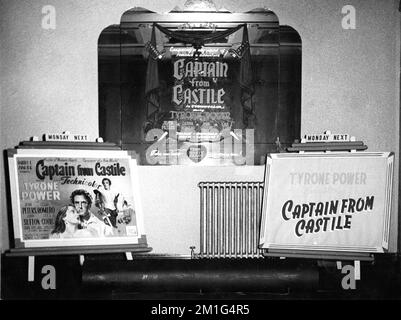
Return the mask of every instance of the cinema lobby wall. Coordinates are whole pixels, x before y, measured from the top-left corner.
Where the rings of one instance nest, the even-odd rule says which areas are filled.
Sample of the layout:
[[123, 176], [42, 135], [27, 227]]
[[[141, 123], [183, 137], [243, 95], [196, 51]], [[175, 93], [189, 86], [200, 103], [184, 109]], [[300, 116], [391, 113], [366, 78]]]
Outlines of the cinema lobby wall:
[[[334, 133], [347, 133], [366, 144], [369, 151], [394, 151], [396, 156], [393, 211], [391, 219], [390, 252], [397, 252], [399, 161], [399, 135], [400, 117], [399, 113], [400, 25], [399, 1], [351, 0], [297, 0], [233, 1], [215, 0], [215, 6], [234, 12], [245, 12], [255, 8], [268, 8], [278, 16], [281, 25], [289, 25], [298, 31], [302, 40], [302, 98], [301, 135], [329, 130]], [[174, 8], [183, 8], [186, 1], [134, 0], [111, 1], [107, 0], [72, 1], [58, 0], [0, 0], [0, 119], [1, 127], [0, 144], [3, 150], [12, 147], [32, 136], [41, 136], [45, 133], [56, 133], [66, 131], [99, 137], [98, 92], [98, 38], [103, 29], [110, 25], [119, 23], [121, 15], [128, 9], [142, 7], [158, 13], [167, 13]], [[189, 254], [191, 245], [199, 246], [199, 191], [196, 184], [200, 181], [263, 181], [263, 166], [227, 167], [163, 167], [141, 166], [139, 172], [142, 202], [148, 242], [154, 253]], [[4, 161], [2, 157], [1, 166], [0, 205], [1, 249], [6, 251], [10, 247], [6, 199]], [[56, 8], [56, 30], [42, 29], [42, 8], [47, 4]], [[350, 4], [356, 9], [356, 29], [342, 29], [342, 8]]]

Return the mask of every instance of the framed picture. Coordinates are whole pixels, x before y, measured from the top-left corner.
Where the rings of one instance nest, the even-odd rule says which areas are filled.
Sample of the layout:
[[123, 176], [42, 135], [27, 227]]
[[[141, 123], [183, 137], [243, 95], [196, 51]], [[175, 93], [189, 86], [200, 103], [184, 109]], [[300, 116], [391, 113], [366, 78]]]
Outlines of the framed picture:
[[138, 185], [137, 162], [126, 151], [116, 150], [43, 149], [28, 148], [8, 150], [8, 161], [11, 197], [12, 214], [15, 248], [85, 247], [116, 245], [126, 246], [146, 244], [146, 240]]
[[260, 237], [260, 247], [271, 250], [295, 250], [360, 253], [378, 253], [388, 250], [391, 212], [394, 162], [394, 154], [387, 152], [357, 152], [353, 153], [335, 152], [329, 153], [311, 152], [302, 154], [272, 154], [267, 157], [265, 172], [265, 180]]

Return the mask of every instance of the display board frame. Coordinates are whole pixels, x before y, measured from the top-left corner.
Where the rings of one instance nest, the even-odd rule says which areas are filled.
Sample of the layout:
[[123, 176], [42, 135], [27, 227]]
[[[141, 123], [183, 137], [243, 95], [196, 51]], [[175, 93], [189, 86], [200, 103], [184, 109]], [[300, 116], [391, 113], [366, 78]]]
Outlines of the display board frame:
[[[86, 253], [127, 252], [147, 252], [151, 251], [147, 244], [139, 186], [138, 182], [137, 159], [125, 151], [119, 149], [98, 144], [92, 148], [90, 143], [77, 146], [73, 143], [62, 143], [51, 146], [37, 142], [28, 145], [6, 150], [7, 159], [10, 197], [9, 202], [13, 241], [10, 251], [14, 254], [29, 255]], [[102, 227], [95, 230], [100, 230], [105, 233], [94, 233], [94, 229], [78, 226], [81, 233], [75, 231], [67, 236], [54, 237], [53, 233], [56, 229], [56, 225], [49, 234], [50, 225], [42, 225], [42, 219], [55, 222], [63, 206], [73, 211], [72, 192], [77, 189], [84, 189], [90, 194], [92, 203], [88, 210], [91, 214], [91, 219]], [[93, 190], [104, 190], [103, 178], [114, 181], [114, 188], [119, 191], [115, 200], [116, 216], [114, 220], [110, 219], [110, 212], [105, 210], [104, 202], [100, 202]], [[38, 228], [23, 228], [22, 218], [24, 209], [24, 215], [31, 217], [23, 223], [31, 222], [37, 224]], [[86, 174], [78, 170], [78, 166], [87, 168]], [[73, 171], [60, 171], [63, 165]], [[42, 218], [38, 213], [39, 209], [47, 216]], [[55, 170], [50, 178], [50, 173], [58, 164], [60, 168]], [[34, 198], [41, 195], [40, 200]], [[95, 164], [100, 168], [95, 170]], [[35, 195], [38, 190], [42, 192]], [[66, 217], [65, 212], [62, 219]]]
[[[389, 247], [390, 221], [392, 208], [394, 159], [394, 154], [390, 152], [308, 152], [310, 153], [287, 154], [272, 154], [268, 155], [265, 168], [265, 184], [263, 200], [259, 248], [267, 249], [266, 256], [321, 256], [337, 258], [343, 256], [347, 258], [357, 257], [370, 261], [372, 254], [387, 252]], [[293, 232], [297, 222], [301, 221], [301, 217], [292, 213], [283, 215], [284, 202], [277, 193], [277, 189], [289, 199], [294, 199], [294, 212], [296, 203], [311, 203], [313, 199], [317, 201], [331, 197], [339, 196], [340, 206], [331, 216], [335, 217], [350, 215], [349, 221], [359, 219], [346, 226], [348, 230], [327, 230], [326, 234], [314, 236], [309, 234], [295, 244]], [[336, 169], [347, 171], [340, 168], [349, 160], [352, 168], [365, 168], [368, 177], [361, 186], [330, 185]], [[345, 198], [372, 192], [375, 188], [379, 190], [373, 192], [376, 196], [374, 206], [360, 213], [349, 212], [345, 209], [341, 212], [341, 196]], [[298, 171], [309, 171], [325, 173], [323, 182], [329, 185], [322, 186], [322, 193], [326, 192], [326, 195], [319, 194], [319, 188], [309, 185], [295, 186], [289, 183], [291, 177], [295, 178]], [[375, 225], [366, 221], [376, 215], [376, 222], [380, 223], [373, 235]], [[370, 234], [357, 240], [363, 231]], [[315, 216], [316, 211], [309, 220], [322, 218]], [[378, 174], [371, 174], [376, 169], [380, 170]], [[285, 176], [289, 179], [284, 178], [280, 180], [279, 176]], [[366, 227], [372, 228], [370, 232]], [[272, 235], [275, 231], [277, 235]], [[355, 233], [357, 237], [351, 234]]]

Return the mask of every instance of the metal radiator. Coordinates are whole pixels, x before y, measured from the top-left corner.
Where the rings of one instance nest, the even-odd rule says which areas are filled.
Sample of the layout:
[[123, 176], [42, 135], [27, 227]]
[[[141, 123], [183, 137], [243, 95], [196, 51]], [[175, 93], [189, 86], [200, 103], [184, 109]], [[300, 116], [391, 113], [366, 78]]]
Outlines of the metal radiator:
[[258, 249], [261, 211], [264, 182], [199, 182], [200, 194], [200, 247], [199, 258], [255, 258], [262, 257], [262, 250]]

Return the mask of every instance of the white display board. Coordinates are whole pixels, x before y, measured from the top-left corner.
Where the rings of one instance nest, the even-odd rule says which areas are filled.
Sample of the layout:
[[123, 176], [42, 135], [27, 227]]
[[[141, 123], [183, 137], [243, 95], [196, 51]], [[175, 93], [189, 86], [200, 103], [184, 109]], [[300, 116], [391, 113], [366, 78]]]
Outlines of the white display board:
[[383, 252], [388, 249], [390, 218], [391, 214], [394, 154], [388, 152], [378, 153], [363, 152], [357, 153], [327, 153], [281, 154], [272, 154], [267, 157], [265, 172], [265, 188], [262, 209], [262, 216], [260, 236], [260, 248], [287, 250], [311, 250], [370, 253]]

